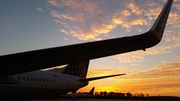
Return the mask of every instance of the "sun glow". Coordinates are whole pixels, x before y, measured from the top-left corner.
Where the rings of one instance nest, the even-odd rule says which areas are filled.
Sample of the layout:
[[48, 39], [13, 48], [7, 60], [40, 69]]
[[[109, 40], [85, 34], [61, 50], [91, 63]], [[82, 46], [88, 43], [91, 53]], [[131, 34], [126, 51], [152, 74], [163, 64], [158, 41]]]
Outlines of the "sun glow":
[[110, 92], [116, 92], [117, 90], [118, 89], [114, 86], [100, 86], [96, 88], [96, 91], [99, 92], [103, 91]]

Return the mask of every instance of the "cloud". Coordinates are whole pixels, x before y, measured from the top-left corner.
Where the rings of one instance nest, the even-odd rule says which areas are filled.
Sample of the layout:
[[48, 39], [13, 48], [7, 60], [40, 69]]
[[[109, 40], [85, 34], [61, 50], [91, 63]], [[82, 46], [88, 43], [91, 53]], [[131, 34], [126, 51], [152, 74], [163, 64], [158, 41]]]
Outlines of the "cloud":
[[147, 0], [149, 1], [145, 1], [147, 2], [146, 5], [150, 7], [155, 7], [160, 5], [158, 3], [151, 0]]
[[[180, 13], [176, 11], [171, 11], [171, 13], [169, 15], [168, 21], [166, 26], [167, 26], [164, 33], [163, 39], [162, 39], [161, 43], [156, 46], [146, 50], [145, 52], [143, 51], [138, 51], [130, 53], [125, 54], [121, 54], [117, 56], [117, 60], [118, 58], [120, 62], [126, 63], [141, 62], [145, 62], [146, 56], [151, 55], [157, 55], [170, 53], [175, 49], [180, 48], [180, 22], [179, 22], [180, 20], [179, 15], [180, 17]], [[150, 20], [156, 19], [155, 16], [158, 16], [154, 14], [159, 14], [154, 12], [159, 11], [157, 8], [153, 8], [155, 9], [150, 9], [150, 12], [145, 13], [145, 14]], [[149, 22], [145, 22], [144, 24], [146, 25], [147, 23], [147, 26]], [[143, 30], [139, 29], [140, 32]], [[142, 21], [141, 21], [139, 22], [144, 22]], [[138, 28], [137, 29], [138, 31]]]
[[[176, 11], [172, 11], [169, 15], [168, 21], [166, 26], [167, 26], [165, 30], [163, 38], [161, 43], [156, 46], [146, 50], [145, 52], [143, 51], [138, 51], [130, 53], [121, 54], [116, 57], [121, 62], [126, 63], [141, 62], [145, 62], [146, 56], [151, 55], [157, 55], [170, 53], [175, 49], [180, 48], [180, 22], [179, 22], [180, 20], [179, 15], [180, 17], [180, 13]], [[154, 12], [159, 11], [158, 9], [154, 8], [155, 9], [150, 9], [150, 10], [149, 14], [148, 12], [144, 15], [147, 15], [148, 18], [152, 20], [157, 18], [154, 17], [158, 15], [154, 15], [157, 14], [159, 14]], [[145, 24], [148, 24], [148, 22], [145, 22]], [[138, 30], [142, 31], [141, 29]], [[141, 22], [143, 22], [142, 20]]]
[[60, 32], [64, 33], [68, 35], [69, 34], [66, 30], [62, 29], [60, 29]]
[[171, 12], [169, 16], [169, 18], [167, 23], [168, 29], [167, 27], [166, 32], [164, 36], [164, 40], [169, 43], [176, 44], [180, 42], [180, 32], [179, 34], [180, 28], [180, 21], [179, 23], [180, 20], [179, 15], [180, 17], [180, 13], [178, 12]]
[[[161, 65], [146, 69], [136, 73], [135, 71], [134, 74], [135, 75], [132, 75], [127, 78], [126, 79], [127, 82], [125, 83], [130, 82], [127, 85], [127, 89], [132, 91], [133, 89], [133, 92], [145, 92], [153, 94], [157, 94], [156, 92], [160, 93], [161, 94], [165, 94], [167, 95], [169, 92], [169, 95], [171, 94], [170, 92], [175, 92], [177, 93], [171, 95], [176, 95], [180, 94], [175, 91], [180, 88], [180, 83], [178, 82], [180, 79], [180, 77], [178, 76], [180, 72], [180, 61], [176, 61], [178, 62], [166, 63]], [[170, 91], [168, 92], [166, 91]], [[128, 87], [129, 86], [131, 87]]]
[[172, 49], [175, 49], [180, 47], [180, 44], [173, 44], [175, 45], [169, 44], [164, 44], [166, 45], [161, 45], [157, 46], [147, 49], [146, 50], [146, 51], [141, 50], [133, 52], [126, 53], [117, 55], [114, 57], [119, 60], [119, 62], [123, 63], [127, 63], [140, 62], [145, 62], [146, 56], [152, 55], [156, 55], [167, 54], [172, 52]]
[[59, 20], [54, 20], [55, 23], [59, 24], [66, 25], [66, 23]]
[[[175, 96], [175, 95], [179, 96], [180, 92], [179, 91], [180, 85], [179, 80], [180, 82], [180, 77], [178, 76], [180, 73], [180, 61], [176, 61], [176, 62], [163, 63], [163, 64], [142, 70], [136, 70], [132, 72], [128, 70], [126, 70], [126, 71], [128, 75], [120, 77], [117, 77], [109, 79], [112, 83], [102, 84], [102, 82], [100, 83], [99, 84], [97, 80], [96, 86], [96, 90], [100, 91], [104, 90], [103, 91], [107, 89], [107, 91], [124, 92], [141, 93], [153, 95], [171, 95]], [[105, 75], [110, 74], [114, 74], [118, 72], [120, 72], [119, 71], [111, 69], [103, 70], [90, 69], [88, 72], [89, 72], [89, 77], [99, 76], [103, 74]], [[112, 87], [108, 89], [109, 86], [111, 86]], [[89, 86], [91, 87], [92, 85], [90, 84]]]
[[60, 3], [56, 0], [48, 0], [47, 2], [52, 5], [56, 7], [59, 7], [60, 5]]
[[41, 12], [44, 11], [42, 8], [37, 7], [36, 9]]
[[[80, 0], [60, 0], [62, 1], [54, 0], [47, 0], [47, 2], [50, 6], [51, 10], [51, 16], [52, 16], [57, 19], [54, 20], [56, 23], [64, 25], [64, 27], [68, 28], [69, 35], [76, 37], [80, 40], [94, 40], [101, 39], [101, 36], [109, 37], [110, 36], [105, 35], [110, 33], [116, 28], [122, 28], [126, 31], [129, 32], [133, 29], [139, 32], [143, 31], [144, 30], [138, 26], [150, 26], [152, 23], [157, 17], [162, 9], [163, 5], [161, 0], [161, 2], [149, 1], [140, 1], [126, 0], [118, 1], [114, 0], [110, 1], [104, 0], [105, 1], [95, 0], [91, 1], [87, 0], [82, 1]], [[177, 18], [178, 14], [171, 14], [169, 15]], [[175, 6], [178, 10], [178, 5]], [[170, 21], [168, 21], [172, 23], [174, 22]], [[141, 3], [142, 5], [139, 4]], [[177, 41], [177, 36], [176, 39]]]
[[[60, 32], [65, 34], [79, 39], [80, 40], [99, 40], [106, 39], [114, 37], [113, 35], [115, 30], [119, 29], [129, 32], [135, 31], [139, 32], [143, 32], [148, 31], [145, 29], [149, 29], [157, 18], [163, 7], [166, 1], [158, 0], [160, 1], [154, 0], [139, 0], [141, 1], [135, 0], [123, 0], [119, 1], [115, 0], [108, 1], [108, 0], [80, 0], [60, 0], [62, 1], [54, 0], [48, 0], [47, 2], [50, 6], [51, 15], [54, 19], [55, 23], [65, 26], [60, 28]], [[121, 62], [127, 63], [140, 62], [146, 62], [146, 56], [151, 55], [158, 55], [167, 53], [171, 53], [173, 49], [180, 48], [180, 43], [179, 45], [180, 39], [180, 17], [179, 8], [179, 1], [174, 1], [177, 2], [172, 5], [175, 10], [171, 10], [163, 37], [162, 44], [161, 43], [157, 46], [147, 50], [147, 52], [139, 51], [132, 53], [118, 55], [116, 58]], [[130, 33], [125, 33], [128, 34]]]
[[132, 13], [139, 15], [143, 14], [142, 13], [142, 9], [141, 11], [140, 9], [135, 3], [131, 2], [132, 3], [129, 3], [127, 7], [130, 9], [131, 9]]
[[[55, 20], [56, 23], [59, 23], [64, 25], [65, 27], [68, 26], [69, 31], [68, 31], [71, 36], [76, 37], [80, 40], [95, 40], [100, 39], [102, 35], [106, 37], [108, 37], [109, 36], [105, 35], [110, 33], [117, 27], [126, 28], [123, 30], [127, 31], [131, 30], [133, 26], [143, 26], [141, 25], [149, 26], [148, 21], [147, 21], [142, 17], [141, 16], [143, 12], [143, 10], [139, 7], [138, 7], [136, 3], [131, 0], [131, 1], [124, 0], [120, 1], [113, 0], [111, 1], [103, 0], [105, 1], [95, 0], [91, 1], [87, 0], [82, 1], [80, 0], [64, 0], [60, 1], [54, 0], [49, 0], [47, 1], [52, 7], [56, 7], [55, 9], [51, 9], [51, 15], [58, 20]], [[143, 30], [139, 28], [135, 28], [135, 30], [139, 31]], [[136, 16], [132, 19], [128, 19], [132, 16]]]
[[126, 75], [118, 77], [108, 78], [110, 79], [99, 80], [92, 82], [90, 82], [90, 84], [88, 86], [81, 89], [78, 91], [89, 91], [95, 84], [96, 86], [96, 91], [109, 91], [120, 92], [127, 93], [125, 92], [137, 93], [150, 94], [151, 96], [155, 95], [158, 96], [156, 95], [180, 96], [180, 75], [179, 77], [180, 71], [180, 60], [178, 60], [174, 62], [170, 62], [166, 61], [159, 65], [143, 69], [132, 70], [130, 69], [125, 69], [123, 70], [121, 67], [118, 71], [116, 67], [112, 67], [109, 69], [93, 69], [89, 68], [87, 77], [93, 77], [107, 75], [119, 73], [123, 73], [121, 72], [123, 71], [128, 74]]
[[68, 38], [64, 38], [65, 42], [66, 41], [70, 40]]
[[178, 62], [167, 63], [161, 64], [163, 65], [156, 66], [152, 68], [142, 72], [143, 73], [140, 73], [134, 77], [143, 78], [164, 78], [169, 79], [169, 78], [173, 80], [174, 79], [178, 79], [176, 78], [180, 79], [180, 77], [177, 77], [177, 76], [180, 72], [180, 61], [176, 61]]
[[146, 25], [147, 27], [148, 23], [147, 21], [143, 19], [137, 18], [138, 19], [134, 19], [128, 22], [124, 22], [122, 25], [122, 27], [127, 28], [125, 29], [129, 29], [133, 27], [132, 26], [142, 25], [140, 26], [145, 25]]

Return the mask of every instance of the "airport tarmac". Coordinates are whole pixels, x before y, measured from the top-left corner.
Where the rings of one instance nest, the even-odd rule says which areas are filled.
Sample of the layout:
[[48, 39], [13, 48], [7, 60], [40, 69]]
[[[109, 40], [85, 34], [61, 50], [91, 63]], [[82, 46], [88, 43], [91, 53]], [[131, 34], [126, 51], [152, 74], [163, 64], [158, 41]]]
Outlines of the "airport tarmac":
[[[133, 100], [129, 100], [115, 99], [76, 99], [79, 101], [118, 101], [116, 100], [121, 101], [131, 101]], [[30, 100], [33, 101], [76, 101], [72, 99], [59, 99], [57, 100]], [[147, 100], [134, 100], [137, 101], [147, 101]], [[151, 101], [149, 99], [148, 101]], [[154, 101], [153, 99], [152, 101]]]

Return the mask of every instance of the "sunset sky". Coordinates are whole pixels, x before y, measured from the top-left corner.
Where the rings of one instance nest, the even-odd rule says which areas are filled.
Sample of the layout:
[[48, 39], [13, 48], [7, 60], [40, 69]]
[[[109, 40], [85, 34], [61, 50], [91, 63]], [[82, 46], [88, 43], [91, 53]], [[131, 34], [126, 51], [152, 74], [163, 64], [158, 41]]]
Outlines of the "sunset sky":
[[[150, 29], [163, 7], [167, 0], [0, 0], [0, 55], [10, 54], [15, 53], [46, 48], [55, 47], [74, 44], [121, 37], [142, 34]], [[125, 73], [128, 75], [100, 80], [90, 82], [88, 86], [80, 89], [81, 92], [88, 91], [93, 87], [95, 87], [95, 91], [105, 91], [141, 93], [152, 95], [167, 95], [180, 96], [180, 16], [180, 0], [174, 0], [170, 13], [164, 34], [162, 41], [157, 45], [144, 51], [141, 50], [133, 52], [122, 54], [91, 60], [88, 72], [88, 77], [102, 76], [112, 74]]]

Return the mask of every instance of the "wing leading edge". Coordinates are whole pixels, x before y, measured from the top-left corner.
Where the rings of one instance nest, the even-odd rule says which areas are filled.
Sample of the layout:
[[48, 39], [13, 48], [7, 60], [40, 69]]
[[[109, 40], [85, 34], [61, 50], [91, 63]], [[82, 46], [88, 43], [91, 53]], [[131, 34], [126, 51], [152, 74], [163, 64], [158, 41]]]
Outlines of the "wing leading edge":
[[168, 0], [166, 4], [160, 14], [152, 28], [147, 32], [143, 34], [139, 35], [112, 39], [93, 42], [79, 44], [66, 46], [59, 47], [46, 49], [32, 51], [13, 54], [8, 55], [0, 56], [0, 76], [2, 77], [11, 75], [30, 71], [47, 68], [61, 65], [75, 62], [80, 61], [98, 58], [117, 54], [129, 52], [137, 50], [144, 50], [153, 46], [159, 43], [162, 38], [162, 37], [168, 17], [171, 7], [173, 0]]

